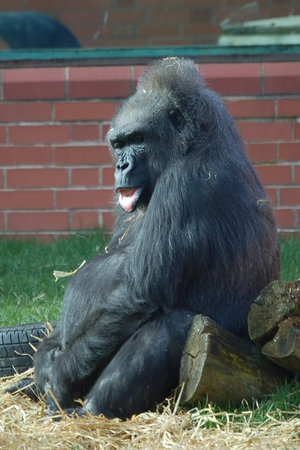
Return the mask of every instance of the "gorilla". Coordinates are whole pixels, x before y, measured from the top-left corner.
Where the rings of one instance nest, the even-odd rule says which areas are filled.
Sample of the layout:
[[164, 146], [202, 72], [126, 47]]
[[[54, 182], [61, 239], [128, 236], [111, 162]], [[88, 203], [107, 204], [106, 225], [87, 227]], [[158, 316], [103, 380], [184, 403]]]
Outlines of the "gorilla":
[[[49, 410], [55, 412], [58, 404], [67, 412], [73, 410], [80, 414], [91, 413], [124, 419], [154, 408], [178, 386], [181, 356], [194, 316], [200, 313], [210, 317], [227, 330], [243, 338], [247, 338], [247, 316], [252, 303], [266, 284], [278, 278], [280, 273], [278, 234], [270, 202], [246, 154], [242, 139], [233, 120], [219, 96], [207, 88], [194, 63], [190, 59], [167, 58], [152, 63], [141, 76], [135, 94], [127, 100], [113, 119], [108, 138], [115, 164], [116, 222], [112, 237], [106, 250], [85, 264], [71, 279], [65, 293], [60, 324], [39, 346], [34, 360], [37, 388], [45, 397]], [[85, 401], [84, 407], [75, 402], [79, 397]]]

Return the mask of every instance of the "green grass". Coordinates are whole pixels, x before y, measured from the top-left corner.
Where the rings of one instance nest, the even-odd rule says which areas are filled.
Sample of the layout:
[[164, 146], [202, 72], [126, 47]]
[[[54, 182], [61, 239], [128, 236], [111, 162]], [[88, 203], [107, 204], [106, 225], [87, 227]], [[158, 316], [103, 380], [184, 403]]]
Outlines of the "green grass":
[[[56, 283], [53, 274], [54, 269], [69, 272], [75, 270], [83, 261], [104, 250], [106, 240], [101, 230], [95, 230], [90, 232], [82, 232], [70, 237], [53, 242], [25, 241], [16, 239], [8, 240], [0, 240], [0, 326], [11, 325], [49, 320], [55, 320], [59, 318], [64, 291], [69, 278], [60, 278]], [[300, 278], [300, 238], [281, 241], [282, 280], [290, 280]]]
[[208, 402], [203, 404], [199, 403], [194, 407], [196, 408], [190, 412], [196, 424], [198, 421], [205, 422], [205, 428], [218, 428], [230, 423], [234, 426], [235, 431], [242, 431], [246, 424], [249, 426], [259, 426], [263, 427], [269, 425], [273, 426], [290, 420], [294, 418], [300, 419], [299, 402], [300, 404], [300, 379], [298, 374], [291, 381], [286, 381], [284, 385], [278, 386], [276, 392], [268, 396], [265, 396], [258, 401], [254, 399], [252, 405], [243, 400], [240, 406], [235, 408], [230, 405], [221, 408], [217, 405], [212, 405]]
[[62, 300], [69, 277], [61, 278], [56, 282], [53, 274], [54, 270], [69, 272], [74, 270], [81, 264], [83, 260], [87, 260], [104, 249], [106, 242], [104, 235], [99, 229], [88, 233], [83, 232], [73, 236], [53, 242], [25, 241], [16, 239], [8, 240], [0, 240], [0, 326], [37, 322], [48, 320], [51, 321], [59, 319]]
[[206, 414], [208, 409], [212, 410], [213, 414], [219, 417], [218, 421], [213, 420], [206, 425], [213, 428], [219, 424], [225, 425], [228, 420], [224, 411], [234, 416], [234, 423], [237, 424], [239, 423], [244, 424], [248, 416], [249, 423], [256, 424], [260, 424], [269, 417], [278, 422], [289, 420], [292, 416], [300, 417], [299, 405], [300, 403], [300, 374], [290, 377], [289, 381], [286, 380], [284, 384], [278, 385], [276, 391], [270, 395], [266, 395], [259, 401], [253, 398], [253, 403], [250, 404], [244, 400], [239, 407], [234, 407], [230, 404], [222, 406], [222, 408], [217, 405], [211, 406], [208, 401], [195, 405], [198, 414]]
[[282, 280], [287, 281], [292, 281], [300, 278], [300, 239], [292, 238], [288, 240], [281, 240], [281, 276]]

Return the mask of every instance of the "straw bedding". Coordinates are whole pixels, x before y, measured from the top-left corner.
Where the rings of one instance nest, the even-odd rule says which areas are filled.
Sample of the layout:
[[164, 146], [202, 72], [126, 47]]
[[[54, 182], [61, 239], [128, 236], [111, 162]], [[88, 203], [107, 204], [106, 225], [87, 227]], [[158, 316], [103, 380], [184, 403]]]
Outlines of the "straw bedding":
[[[250, 426], [251, 411], [245, 413], [239, 418], [242, 423], [238, 423], [234, 414], [227, 414], [227, 424], [220, 423], [221, 413], [216, 413], [209, 407], [204, 410], [194, 409], [188, 412], [184, 412], [170, 402], [165, 405], [160, 412], [140, 414], [127, 421], [113, 420], [108, 420], [102, 416], [79, 418], [63, 416], [61, 420], [54, 420], [45, 414], [43, 402], [36, 403], [21, 394], [12, 395], [3, 392], [4, 388], [21, 377], [17, 375], [12, 379], [0, 380], [0, 449], [6, 450], [35, 449], [43, 450], [62, 449], [78, 450], [85, 449], [91, 450], [96, 449], [110, 450], [117, 449], [132, 449], [155, 450], [166, 449], [175, 450], [206, 449], [225, 449], [236, 450], [251, 449], [268, 450], [273, 449], [296, 450], [300, 449], [300, 414], [293, 412], [290, 419], [282, 420], [275, 419], [272, 415], [267, 415], [262, 423]], [[24, 376], [31, 376], [33, 371], [27, 371]]]

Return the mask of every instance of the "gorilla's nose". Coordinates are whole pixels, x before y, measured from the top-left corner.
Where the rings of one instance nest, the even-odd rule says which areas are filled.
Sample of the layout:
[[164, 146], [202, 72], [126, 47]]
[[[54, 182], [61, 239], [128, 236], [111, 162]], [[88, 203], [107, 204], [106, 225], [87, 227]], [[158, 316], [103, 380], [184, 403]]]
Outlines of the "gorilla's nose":
[[116, 165], [116, 169], [123, 172], [124, 173], [128, 174], [129, 173], [137, 166], [137, 161], [135, 157], [131, 155], [122, 155], [124, 156], [120, 157]]

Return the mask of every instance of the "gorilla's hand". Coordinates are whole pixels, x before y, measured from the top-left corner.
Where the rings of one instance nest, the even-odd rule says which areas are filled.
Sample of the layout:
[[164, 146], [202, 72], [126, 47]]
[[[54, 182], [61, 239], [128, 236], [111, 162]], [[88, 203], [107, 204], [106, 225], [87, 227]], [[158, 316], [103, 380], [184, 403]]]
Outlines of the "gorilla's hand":
[[12, 394], [15, 393], [20, 393], [24, 394], [32, 399], [32, 400], [37, 401], [40, 399], [40, 393], [36, 386], [35, 381], [33, 378], [25, 378], [9, 386], [4, 391]]

